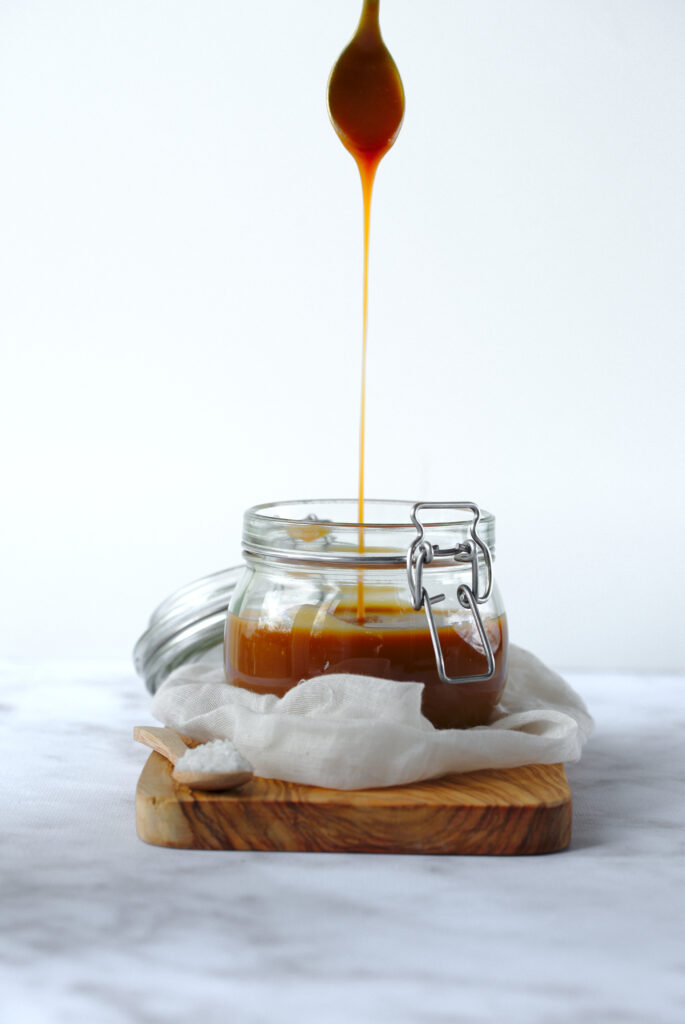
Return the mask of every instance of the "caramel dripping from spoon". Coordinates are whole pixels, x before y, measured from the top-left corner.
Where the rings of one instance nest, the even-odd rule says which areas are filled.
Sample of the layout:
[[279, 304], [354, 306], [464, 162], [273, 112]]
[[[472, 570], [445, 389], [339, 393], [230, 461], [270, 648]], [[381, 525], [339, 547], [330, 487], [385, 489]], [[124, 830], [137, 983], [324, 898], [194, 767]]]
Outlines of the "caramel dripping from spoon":
[[[368, 311], [368, 273], [371, 200], [375, 175], [380, 161], [392, 146], [400, 130], [405, 109], [404, 92], [398, 69], [382, 38], [379, 22], [379, 0], [364, 0], [361, 16], [355, 35], [337, 60], [330, 74], [327, 93], [329, 114], [337, 134], [356, 162], [361, 178], [363, 201], [363, 311], [358, 512], [360, 553], [364, 550], [364, 477]], [[358, 583], [357, 618], [361, 623], [364, 619], [363, 579], [360, 572]]]

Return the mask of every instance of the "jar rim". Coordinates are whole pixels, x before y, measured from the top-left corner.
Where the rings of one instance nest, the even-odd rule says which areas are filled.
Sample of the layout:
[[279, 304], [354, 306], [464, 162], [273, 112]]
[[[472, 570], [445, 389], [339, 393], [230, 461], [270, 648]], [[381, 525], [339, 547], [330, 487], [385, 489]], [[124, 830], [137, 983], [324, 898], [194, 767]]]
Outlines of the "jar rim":
[[[294, 517], [266, 515], [264, 510], [301, 506], [328, 505], [334, 506], [347, 505], [358, 507], [358, 499], [308, 499], [261, 503], [250, 508], [245, 513], [245, 517], [250, 516], [263, 519], [269, 522], [277, 522], [286, 525], [298, 525], [305, 521], [302, 517]], [[395, 522], [380, 522], [352, 520], [348, 519], [327, 520], [326, 523], [337, 527], [357, 529], [398, 529], [414, 528], [409, 515], [410, 511], [417, 502], [404, 499], [364, 499], [364, 507], [392, 506], [396, 508], [402, 507], [407, 510], [407, 516], [404, 520]], [[453, 517], [426, 524], [432, 527], [446, 528], [450, 526], [469, 525], [471, 521], [470, 517], [456, 518]], [[480, 509], [480, 525], [496, 520], [494, 515], [486, 510]]]
[[[356, 499], [308, 499], [263, 503], [250, 508], [244, 513], [243, 530], [244, 555], [301, 564], [359, 567], [401, 567], [406, 565], [407, 552], [418, 534], [411, 516], [416, 501], [393, 499], [366, 499], [363, 506], [369, 518], [360, 524], [358, 520]], [[470, 538], [474, 515], [469, 509], [454, 509], [455, 514], [445, 515], [445, 509], [427, 507], [421, 510], [421, 521], [426, 539], [436, 548], [447, 549]], [[479, 510], [478, 533], [494, 555], [495, 517], [490, 512]], [[436, 557], [433, 564], [435, 568], [449, 560]]]

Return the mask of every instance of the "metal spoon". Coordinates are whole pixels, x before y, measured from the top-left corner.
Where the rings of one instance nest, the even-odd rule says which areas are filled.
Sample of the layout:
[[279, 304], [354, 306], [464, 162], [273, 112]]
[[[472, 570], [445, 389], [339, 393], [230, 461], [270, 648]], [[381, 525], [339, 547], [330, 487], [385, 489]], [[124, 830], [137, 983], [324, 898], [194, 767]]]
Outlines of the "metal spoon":
[[[219, 772], [179, 771], [174, 769], [172, 776], [176, 782], [198, 790], [214, 791], [231, 789], [244, 784], [253, 778], [253, 773], [249, 771]], [[134, 730], [134, 739], [156, 751], [166, 758], [174, 765], [189, 748], [176, 732], [166, 727], [146, 727], [136, 726]]]
[[361, 17], [355, 34], [334, 65], [329, 78], [327, 92], [329, 114], [334, 127], [345, 147], [350, 151], [362, 169], [362, 162], [375, 168], [382, 157], [392, 146], [399, 132], [404, 114], [404, 91], [398, 69], [382, 38], [379, 23], [379, 0], [364, 0]]

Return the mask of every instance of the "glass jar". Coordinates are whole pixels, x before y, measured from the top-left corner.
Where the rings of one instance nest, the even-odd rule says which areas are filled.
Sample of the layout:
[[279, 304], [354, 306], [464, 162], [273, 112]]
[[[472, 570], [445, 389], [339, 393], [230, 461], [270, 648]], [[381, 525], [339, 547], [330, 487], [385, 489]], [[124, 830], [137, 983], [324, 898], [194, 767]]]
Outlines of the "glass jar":
[[462, 728], [486, 723], [504, 688], [507, 676], [508, 636], [504, 608], [492, 575], [496, 519], [470, 503], [426, 503], [366, 501], [367, 522], [358, 525], [354, 500], [290, 502], [257, 506], [245, 512], [243, 535], [245, 568], [229, 604], [224, 645], [226, 677], [230, 683], [256, 692], [282, 695], [303, 679], [329, 673], [348, 673], [424, 683], [422, 710], [437, 728]]

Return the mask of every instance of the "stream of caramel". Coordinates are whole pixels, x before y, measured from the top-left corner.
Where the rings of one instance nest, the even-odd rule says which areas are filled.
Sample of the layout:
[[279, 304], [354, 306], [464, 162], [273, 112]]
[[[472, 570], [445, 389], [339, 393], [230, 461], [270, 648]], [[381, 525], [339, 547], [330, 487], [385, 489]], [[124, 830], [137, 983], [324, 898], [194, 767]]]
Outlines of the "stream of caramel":
[[[361, 178], [363, 201], [363, 310], [358, 504], [359, 550], [364, 551], [364, 492], [368, 302], [370, 217], [373, 186], [378, 164], [393, 144], [399, 132], [404, 114], [404, 92], [398, 69], [382, 38], [379, 21], [379, 0], [364, 0], [361, 16], [354, 36], [337, 61], [330, 75], [328, 86], [328, 106], [331, 120], [339, 137], [356, 162]], [[363, 581], [360, 573], [358, 588], [358, 615], [361, 622], [364, 617]]]

